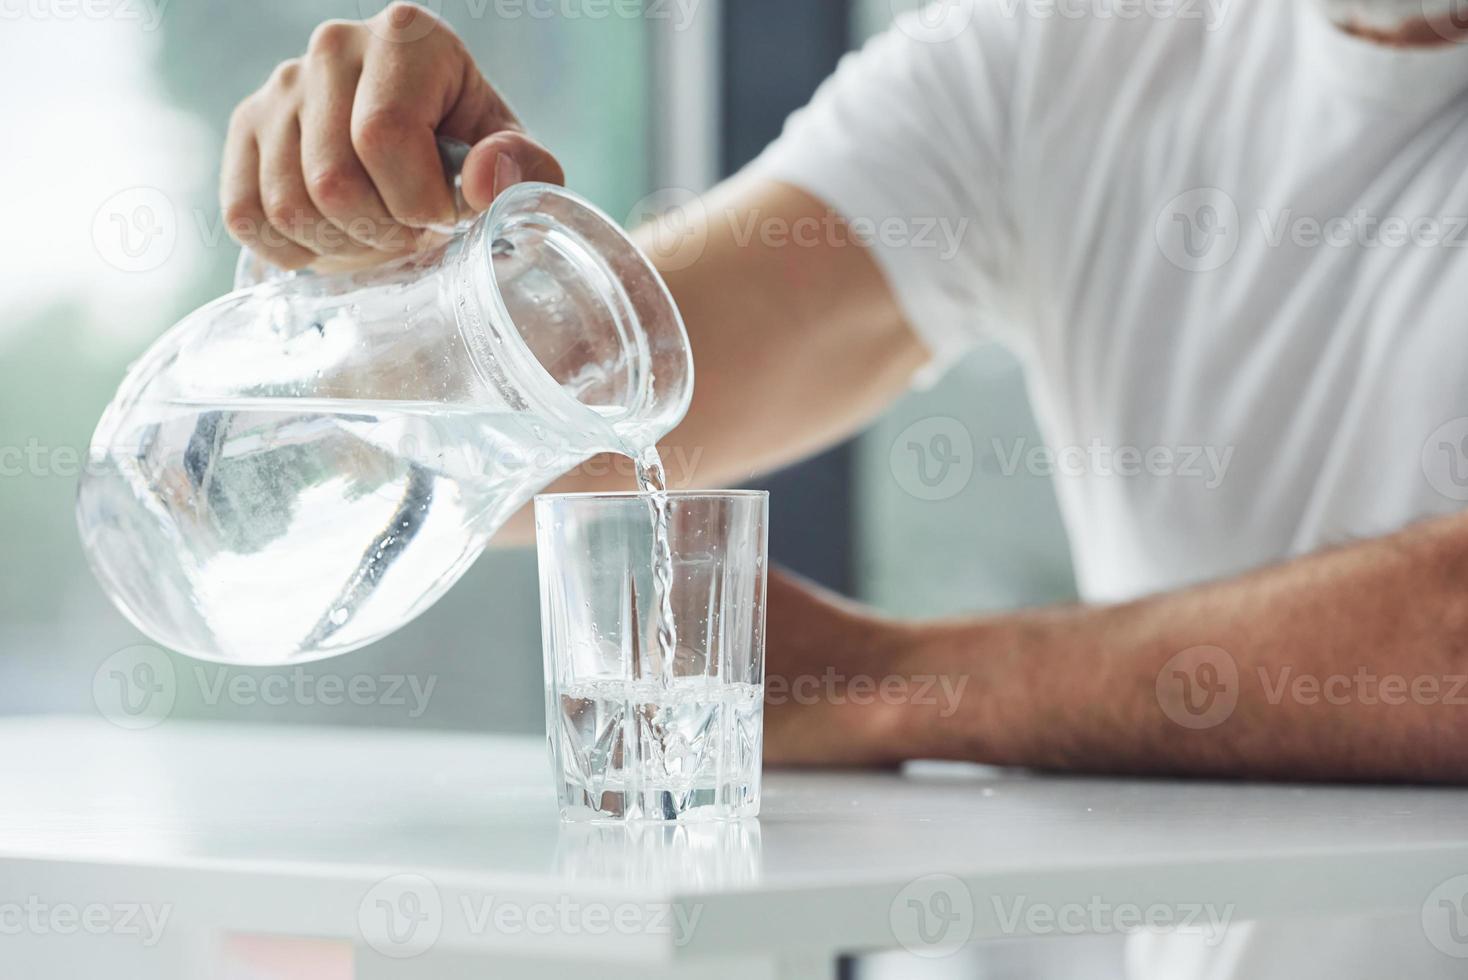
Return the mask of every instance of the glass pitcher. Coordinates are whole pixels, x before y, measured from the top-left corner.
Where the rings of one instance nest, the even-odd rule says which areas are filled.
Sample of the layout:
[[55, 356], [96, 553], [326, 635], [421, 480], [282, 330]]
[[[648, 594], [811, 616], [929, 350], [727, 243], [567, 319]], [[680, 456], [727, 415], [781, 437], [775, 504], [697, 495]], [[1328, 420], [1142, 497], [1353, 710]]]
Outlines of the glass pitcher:
[[659, 275], [616, 224], [590, 204], [557, 186], [528, 183], [514, 186], [437, 248], [363, 273], [269, 278], [203, 306], [166, 333], [133, 365], [96, 428], [77, 501], [78, 526], [92, 567], [109, 596], [140, 629], [164, 645], [200, 658], [244, 664], [302, 662], [352, 650], [382, 637], [429, 607], [472, 563], [497, 528], [552, 479], [601, 451], [637, 454], [680, 422], [692, 393], [692, 361], [681, 319]]

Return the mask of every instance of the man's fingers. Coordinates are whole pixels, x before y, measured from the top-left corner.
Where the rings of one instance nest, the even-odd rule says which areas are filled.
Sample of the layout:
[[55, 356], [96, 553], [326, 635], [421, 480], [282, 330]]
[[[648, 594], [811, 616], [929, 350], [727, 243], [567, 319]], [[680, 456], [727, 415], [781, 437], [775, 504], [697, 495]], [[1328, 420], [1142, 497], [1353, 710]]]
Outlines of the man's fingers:
[[229, 234], [244, 246], [274, 265], [288, 269], [303, 268], [316, 258], [315, 254], [278, 235], [265, 235], [268, 224], [261, 198], [259, 152], [254, 130], [243, 106], [232, 118], [226, 142], [221, 173], [221, 207]]
[[316, 30], [305, 64], [308, 93], [301, 110], [301, 165], [307, 192], [316, 208], [354, 242], [387, 253], [400, 253], [411, 249], [415, 236], [392, 218], [351, 144], [351, 122], [354, 97], [362, 67], [360, 53], [350, 44], [354, 35], [337, 33], [329, 23]]
[[435, 14], [414, 3], [395, 2], [367, 22], [329, 21], [316, 28], [304, 57], [283, 62], [263, 86], [240, 106], [227, 143], [220, 191], [231, 233], [266, 260], [289, 269], [309, 265], [325, 270], [373, 264], [440, 239], [433, 232], [458, 221], [452, 184], [444, 177], [436, 140], [441, 137], [477, 145], [466, 162], [466, 200], [478, 210], [507, 187], [522, 180], [563, 181], [562, 169], [543, 147], [523, 135], [512, 111], [478, 72], [462, 42]]
[[261, 203], [270, 227], [261, 237], [268, 245], [271, 232], [322, 257], [351, 257], [367, 251], [367, 247], [353, 240], [336, 224], [328, 220], [315, 205], [307, 188], [302, 165], [301, 123], [296, 117], [278, 121], [259, 133]]
[[462, 186], [466, 202], [476, 212], [486, 209], [497, 196], [513, 184], [523, 181], [541, 181], [560, 185], [564, 183], [564, 172], [556, 158], [540, 144], [523, 133], [515, 130], [505, 130], [486, 137], [473, 146], [466, 159], [462, 173]]
[[[446, 109], [457, 101], [464, 76], [463, 61], [455, 55], [456, 40], [445, 31], [435, 31], [417, 40], [372, 45], [368, 48], [353, 107], [350, 130], [352, 146], [392, 217], [400, 223], [416, 228], [453, 224], [455, 218], [453, 197], [442, 172], [435, 134]], [[424, 10], [416, 16], [433, 16]]]

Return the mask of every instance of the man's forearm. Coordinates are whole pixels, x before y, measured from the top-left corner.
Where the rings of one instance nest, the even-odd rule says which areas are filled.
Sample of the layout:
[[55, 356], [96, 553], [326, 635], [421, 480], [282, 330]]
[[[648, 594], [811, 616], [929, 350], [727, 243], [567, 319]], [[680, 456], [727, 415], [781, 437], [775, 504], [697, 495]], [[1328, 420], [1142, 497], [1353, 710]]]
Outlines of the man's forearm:
[[970, 678], [957, 705], [907, 705], [901, 711], [896, 742], [907, 757], [956, 758], [1084, 771], [1311, 779], [1468, 781], [1468, 514], [1424, 523], [1394, 535], [1324, 552], [1221, 582], [1122, 605], [1023, 612], [975, 623], [950, 623], [912, 629], [903, 673]]

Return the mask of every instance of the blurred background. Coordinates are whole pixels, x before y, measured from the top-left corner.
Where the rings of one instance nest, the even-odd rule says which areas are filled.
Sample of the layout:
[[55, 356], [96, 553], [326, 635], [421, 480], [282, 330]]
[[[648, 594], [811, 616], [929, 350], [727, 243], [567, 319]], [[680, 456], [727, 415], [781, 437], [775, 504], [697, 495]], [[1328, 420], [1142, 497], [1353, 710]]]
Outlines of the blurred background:
[[[145, 639], [107, 602], [87, 568], [72, 520], [75, 486], [93, 426], [128, 365], [161, 332], [194, 307], [230, 289], [237, 250], [223, 230], [214, 186], [228, 113], [279, 61], [300, 53], [313, 26], [326, 18], [371, 16], [386, 0], [189, 0], [92, 0], [70, 4], [29, 1], [0, 8], [0, 82], [9, 95], [0, 106], [7, 147], [0, 161], [12, 230], [0, 239], [0, 508], [7, 526], [0, 562], [0, 713], [92, 711], [92, 676], [108, 655]], [[579, 4], [562, 0], [433, 0], [530, 128], [565, 161], [570, 186], [632, 224], [669, 188], [703, 190], [759, 153], [845, 53], [910, 5], [902, 0], [653, 0]], [[933, 389], [913, 393], [859, 439], [773, 478], [772, 550], [777, 561], [897, 614], [929, 615], [1039, 603], [1073, 594], [1065, 541], [1046, 478], [1000, 471], [999, 454], [1034, 435], [1019, 370], [1005, 353], [979, 350]], [[527, 551], [490, 551], [438, 605], [387, 642], [303, 669], [316, 674], [414, 677], [427, 696], [345, 700], [220, 696], [222, 679], [279, 672], [176, 661], [177, 698], [170, 716], [540, 732], [542, 705], [534, 555]], [[936, 430], [950, 436], [952, 464], [939, 484], [927, 483], [911, 443], [929, 441]]]

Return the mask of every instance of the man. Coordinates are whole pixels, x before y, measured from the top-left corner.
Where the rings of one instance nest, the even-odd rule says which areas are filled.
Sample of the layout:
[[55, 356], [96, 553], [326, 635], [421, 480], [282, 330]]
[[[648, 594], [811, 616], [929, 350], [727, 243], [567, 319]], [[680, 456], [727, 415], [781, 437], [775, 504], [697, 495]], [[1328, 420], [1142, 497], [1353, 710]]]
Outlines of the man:
[[[1090, 771], [1323, 780], [1465, 781], [1468, 764], [1468, 514], [1468, 361], [1460, 293], [1468, 268], [1468, 31], [1450, 15], [1451, 0], [1237, 0], [1225, 4], [1037, 3], [973, 0], [910, 16], [843, 66], [762, 158], [695, 208], [695, 258], [645, 232], [687, 322], [699, 375], [691, 412], [668, 442], [702, 449], [699, 483], [725, 483], [791, 461], [847, 436], [909, 386], [984, 339], [1007, 343], [1024, 361], [1047, 445], [1082, 462], [1057, 484], [1086, 605], [932, 624], [893, 622], [780, 576], [772, 580], [768, 632], [771, 677], [966, 677], [956, 711], [938, 699], [781, 699], [768, 713], [767, 754], [778, 763], [870, 765], [929, 756]], [[561, 180], [560, 166], [524, 132], [447, 27], [402, 4], [366, 24], [326, 23], [231, 119], [221, 196], [230, 230], [272, 262], [291, 267], [376, 262], [414, 248], [427, 228], [452, 218], [434, 134], [470, 141], [464, 197], [477, 210], [519, 179]], [[1184, 479], [1186, 446], [1219, 464], [1219, 481]], [[1413, 922], [1376, 931], [1437, 960]], [[952, 250], [919, 230], [943, 218], [963, 229]], [[819, 230], [801, 239], [747, 232], [774, 226]], [[1333, 934], [1331, 955], [1356, 968], [1352, 944]], [[1234, 961], [1271, 946], [1255, 935]]]

